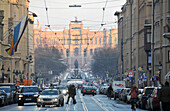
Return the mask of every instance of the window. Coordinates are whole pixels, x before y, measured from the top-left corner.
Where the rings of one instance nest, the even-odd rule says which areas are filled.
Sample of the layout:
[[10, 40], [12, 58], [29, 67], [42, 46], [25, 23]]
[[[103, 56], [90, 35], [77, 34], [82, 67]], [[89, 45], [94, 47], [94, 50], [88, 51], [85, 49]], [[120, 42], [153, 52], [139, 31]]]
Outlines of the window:
[[90, 55], [93, 55], [93, 49], [90, 49]]
[[78, 36], [76, 36], [75, 39], [75, 44], [78, 44]]
[[70, 52], [68, 48], [66, 51], [66, 56], [69, 57], [69, 54]]
[[95, 43], [97, 46], [97, 38], [95, 38]]
[[79, 49], [77, 48], [74, 49], [75, 53], [74, 51], [75, 56], [78, 56], [79, 54]]
[[93, 39], [91, 39], [91, 45], [93, 45]]
[[150, 50], [147, 54], [148, 64], [151, 64], [151, 60], [152, 62], [151, 57], [151, 52]]
[[84, 57], [88, 56], [87, 55], [87, 49], [84, 49]]
[[61, 54], [63, 54], [63, 49], [61, 49]]
[[99, 38], [99, 44], [101, 44], [101, 38]]

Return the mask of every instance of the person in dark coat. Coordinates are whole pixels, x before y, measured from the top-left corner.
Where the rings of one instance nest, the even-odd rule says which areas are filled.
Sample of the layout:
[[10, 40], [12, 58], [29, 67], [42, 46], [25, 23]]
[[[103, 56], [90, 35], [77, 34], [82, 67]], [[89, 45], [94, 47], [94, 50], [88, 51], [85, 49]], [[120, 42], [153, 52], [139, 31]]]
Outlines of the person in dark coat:
[[165, 86], [161, 88], [158, 95], [159, 99], [162, 103], [162, 107], [163, 111], [169, 111], [170, 109], [170, 91], [169, 82], [165, 82]]
[[76, 94], [76, 89], [74, 85], [69, 85], [68, 91], [68, 95], [69, 95], [66, 103], [67, 105], [71, 96], [73, 100], [73, 104], [76, 104], [75, 96]]
[[107, 92], [107, 96], [111, 99], [112, 94], [113, 90], [112, 85], [111, 84], [108, 88]]

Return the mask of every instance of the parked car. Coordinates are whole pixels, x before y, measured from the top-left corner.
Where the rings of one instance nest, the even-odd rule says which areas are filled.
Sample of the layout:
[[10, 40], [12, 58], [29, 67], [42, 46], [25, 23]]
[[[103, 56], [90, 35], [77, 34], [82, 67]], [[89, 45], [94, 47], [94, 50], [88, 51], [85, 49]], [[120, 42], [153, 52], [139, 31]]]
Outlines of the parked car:
[[103, 94], [103, 91], [105, 86], [101, 86], [99, 89], [99, 94]]
[[138, 95], [138, 101], [136, 103], [137, 106], [141, 107], [142, 96], [143, 94], [143, 89], [138, 89], [139, 94]]
[[151, 93], [151, 97], [147, 100], [149, 101], [149, 105], [148, 106], [150, 107], [147, 107], [153, 111], [158, 110], [160, 110], [160, 102], [158, 98], [159, 90], [160, 92], [161, 87], [155, 87], [152, 94]]
[[89, 87], [85, 87], [83, 90], [83, 96], [86, 94], [92, 94], [94, 96], [96, 92], [96, 89], [92, 86], [87, 86]]
[[116, 100], [116, 98], [119, 98], [119, 94], [121, 90], [121, 88], [120, 88], [116, 89], [116, 91], [114, 93], [114, 100]]
[[13, 102], [17, 103], [18, 99], [18, 95], [17, 90], [18, 92], [17, 85], [14, 83], [0, 83], [0, 86], [10, 86], [13, 94]]
[[124, 88], [122, 95], [122, 99], [125, 103], [127, 100], [127, 95], [129, 94], [130, 90], [130, 88]]
[[23, 86], [21, 89], [20, 93], [19, 91], [18, 102], [18, 106], [23, 106], [25, 102], [26, 103], [33, 102], [37, 103], [37, 99], [39, 95], [39, 88], [36, 86]]
[[39, 97], [38, 96], [37, 103], [37, 107], [40, 107], [41, 104], [43, 108], [44, 107], [46, 106], [44, 105], [56, 105], [57, 107], [61, 105], [62, 106], [64, 106], [64, 97], [60, 91], [56, 89], [46, 89], [46, 91], [45, 89]]
[[124, 88], [120, 90], [122, 91], [119, 92], [119, 100], [123, 100], [122, 99]]
[[103, 94], [106, 95], [107, 95], [107, 91], [109, 87], [110, 86], [105, 86], [103, 90]]
[[83, 85], [81, 89], [81, 93], [83, 93], [84, 88], [88, 86]]
[[148, 109], [148, 102], [147, 104], [148, 97], [149, 99], [153, 91], [154, 87], [145, 87], [143, 91], [143, 94], [141, 96], [141, 100], [139, 100], [139, 101], [140, 106], [138, 106], [144, 109]]
[[6, 92], [7, 96], [7, 104], [12, 104], [13, 102], [13, 94], [10, 86], [0, 86], [0, 90], [4, 90]]
[[0, 90], [0, 106], [4, 106], [3, 105], [7, 104], [7, 95], [5, 91], [4, 90]]

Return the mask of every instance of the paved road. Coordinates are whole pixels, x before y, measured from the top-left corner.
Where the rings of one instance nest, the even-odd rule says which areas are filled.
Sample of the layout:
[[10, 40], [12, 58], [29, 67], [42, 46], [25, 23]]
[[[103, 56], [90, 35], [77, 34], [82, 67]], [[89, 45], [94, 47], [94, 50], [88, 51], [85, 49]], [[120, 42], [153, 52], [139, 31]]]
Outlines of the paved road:
[[[130, 104], [127, 104], [121, 101], [117, 100], [116, 101], [112, 99], [110, 100], [105, 96], [107, 95], [94, 95], [96, 96], [88, 95], [82, 96], [80, 93], [80, 91], [78, 91], [76, 96], [77, 104], [73, 104], [71, 99], [70, 98], [69, 104], [65, 104], [64, 107], [57, 107], [48, 105], [42, 108], [42, 107], [37, 108], [36, 103], [25, 103], [24, 106], [18, 106], [17, 104], [7, 105], [9, 106], [0, 107], [0, 111], [52, 111], [56, 110], [61, 111], [131, 111], [130, 106], [131, 108]], [[141, 109], [137, 109], [137, 111], [142, 111]], [[67, 99], [67, 97], [66, 96], [65, 99], [65, 103]]]

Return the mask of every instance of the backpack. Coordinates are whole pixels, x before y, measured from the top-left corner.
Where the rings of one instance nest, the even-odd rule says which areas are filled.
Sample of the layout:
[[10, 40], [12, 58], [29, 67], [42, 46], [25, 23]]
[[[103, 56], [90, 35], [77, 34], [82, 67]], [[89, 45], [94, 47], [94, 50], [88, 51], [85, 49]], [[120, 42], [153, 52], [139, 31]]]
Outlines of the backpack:
[[136, 89], [134, 90], [132, 90], [131, 93], [131, 98], [137, 98], [138, 90]]

